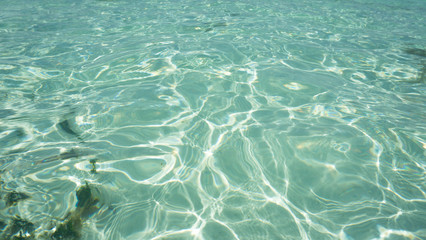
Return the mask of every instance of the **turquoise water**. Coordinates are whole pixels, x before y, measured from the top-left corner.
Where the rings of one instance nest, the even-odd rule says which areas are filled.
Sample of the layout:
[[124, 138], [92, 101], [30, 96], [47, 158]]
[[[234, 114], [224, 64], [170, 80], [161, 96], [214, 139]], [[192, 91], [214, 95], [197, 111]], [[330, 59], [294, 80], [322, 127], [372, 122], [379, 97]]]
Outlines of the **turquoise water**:
[[[1, 238], [54, 239], [62, 223], [73, 220], [75, 228], [67, 239], [419, 239], [426, 238], [426, 196], [425, 171], [426, 129], [425, 92], [426, 52], [425, 1], [339, 0], [196, 1], [64, 0], [55, 1], [3, 0], [0, 4], [0, 155], [1, 184], [0, 217]], [[84, 186], [90, 186], [92, 201], [83, 201]]]

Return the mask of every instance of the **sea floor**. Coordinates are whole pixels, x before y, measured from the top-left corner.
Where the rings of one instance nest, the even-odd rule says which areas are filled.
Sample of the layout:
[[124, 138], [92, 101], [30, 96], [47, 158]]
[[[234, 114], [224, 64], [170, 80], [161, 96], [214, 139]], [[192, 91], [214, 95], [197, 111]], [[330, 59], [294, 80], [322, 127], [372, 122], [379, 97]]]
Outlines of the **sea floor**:
[[2, 239], [267, 239], [426, 239], [425, 163], [426, 135], [426, 87], [425, 3], [421, 0], [397, 1], [279, 0], [257, 1], [149, 1], [103, 0], [56, 1], [2, 0], [0, 5], [0, 239]]

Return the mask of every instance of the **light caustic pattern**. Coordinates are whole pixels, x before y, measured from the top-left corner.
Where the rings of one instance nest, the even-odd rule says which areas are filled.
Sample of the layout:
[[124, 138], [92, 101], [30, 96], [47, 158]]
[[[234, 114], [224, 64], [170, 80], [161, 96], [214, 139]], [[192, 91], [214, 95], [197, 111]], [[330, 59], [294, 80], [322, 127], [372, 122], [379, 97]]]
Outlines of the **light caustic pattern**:
[[[425, 141], [424, 82], [420, 56], [403, 52], [407, 44], [394, 41], [381, 51], [395, 33], [387, 35], [376, 29], [393, 29], [396, 23], [378, 22], [367, 13], [384, 7], [369, 5], [368, 9], [310, 4], [302, 7], [300, 2], [286, 4], [271, 1], [272, 7], [259, 4], [216, 4], [205, 2], [179, 8], [175, 3], [152, 3], [130, 8], [113, 1], [88, 2], [85, 10], [99, 9], [99, 15], [109, 16], [103, 20], [87, 17], [88, 25], [82, 26], [77, 20], [69, 21], [66, 30], [36, 18], [30, 28], [34, 40], [45, 39], [41, 43], [6, 41], [0, 47], [6, 51], [1, 57], [10, 61], [0, 66], [0, 143], [2, 192], [14, 190], [31, 194], [30, 198], [8, 208], [5, 217], [19, 215], [40, 227], [35, 230], [40, 236], [75, 207], [75, 190], [87, 181], [100, 192], [100, 209], [83, 224], [83, 237], [91, 239], [393, 239], [420, 239], [425, 236]], [[417, 25], [406, 26], [398, 22], [408, 36], [418, 40]], [[16, 39], [21, 39], [19, 26], [11, 24], [6, 30]], [[392, 18], [407, 18], [404, 8], [392, 12]], [[157, 19], [159, 11], [175, 12]], [[15, 53], [6, 49], [16, 49], [18, 61], [11, 60]], [[148, 15], [142, 15], [134, 9], [144, 9]], [[61, 23], [63, 13], [53, 17]]]

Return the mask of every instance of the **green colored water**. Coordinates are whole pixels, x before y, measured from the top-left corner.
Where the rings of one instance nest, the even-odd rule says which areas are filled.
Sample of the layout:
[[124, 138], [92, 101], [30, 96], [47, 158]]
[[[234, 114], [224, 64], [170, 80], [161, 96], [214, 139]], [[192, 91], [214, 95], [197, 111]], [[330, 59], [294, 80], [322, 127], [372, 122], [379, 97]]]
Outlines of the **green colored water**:
[[396, 1], [278, 0], [256, 1], [153, 1], [97, 0], [55, 1], [4, 0], [0, 2], [0, 213], [0, 239], [59, 239], [67, 234], [68, 239], [402, 239], [426, 239], [426, 186], [425, 182], [426, 116], [425, 2], [421, 0]]

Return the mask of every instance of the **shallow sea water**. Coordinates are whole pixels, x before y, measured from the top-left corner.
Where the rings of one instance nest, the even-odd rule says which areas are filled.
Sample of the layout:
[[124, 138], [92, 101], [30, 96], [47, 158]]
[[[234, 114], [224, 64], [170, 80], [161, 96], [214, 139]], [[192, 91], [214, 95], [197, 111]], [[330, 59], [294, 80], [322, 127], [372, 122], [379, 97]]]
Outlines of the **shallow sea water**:
[[[425, 183], [426, 115], [425, 0], [365, 0], [343, 1], [336, 0], [198, 1], [62, 0], [56, 1], [2, 0], [0, 4], [0, 154], [1, 185], [0, 221], [4, 239], [19, 235], [49, 240], [56, 227], [78, 209], [76, 191], [87, 183], [97, 195], [96, 209], [83, 219], [80, 239], [426, 239], [426, 187]], [[10, 230], [16, 216], [34, 225], [20, 230]], [[11, 200], [11, 193], [25, 194], [28, 198]]]

